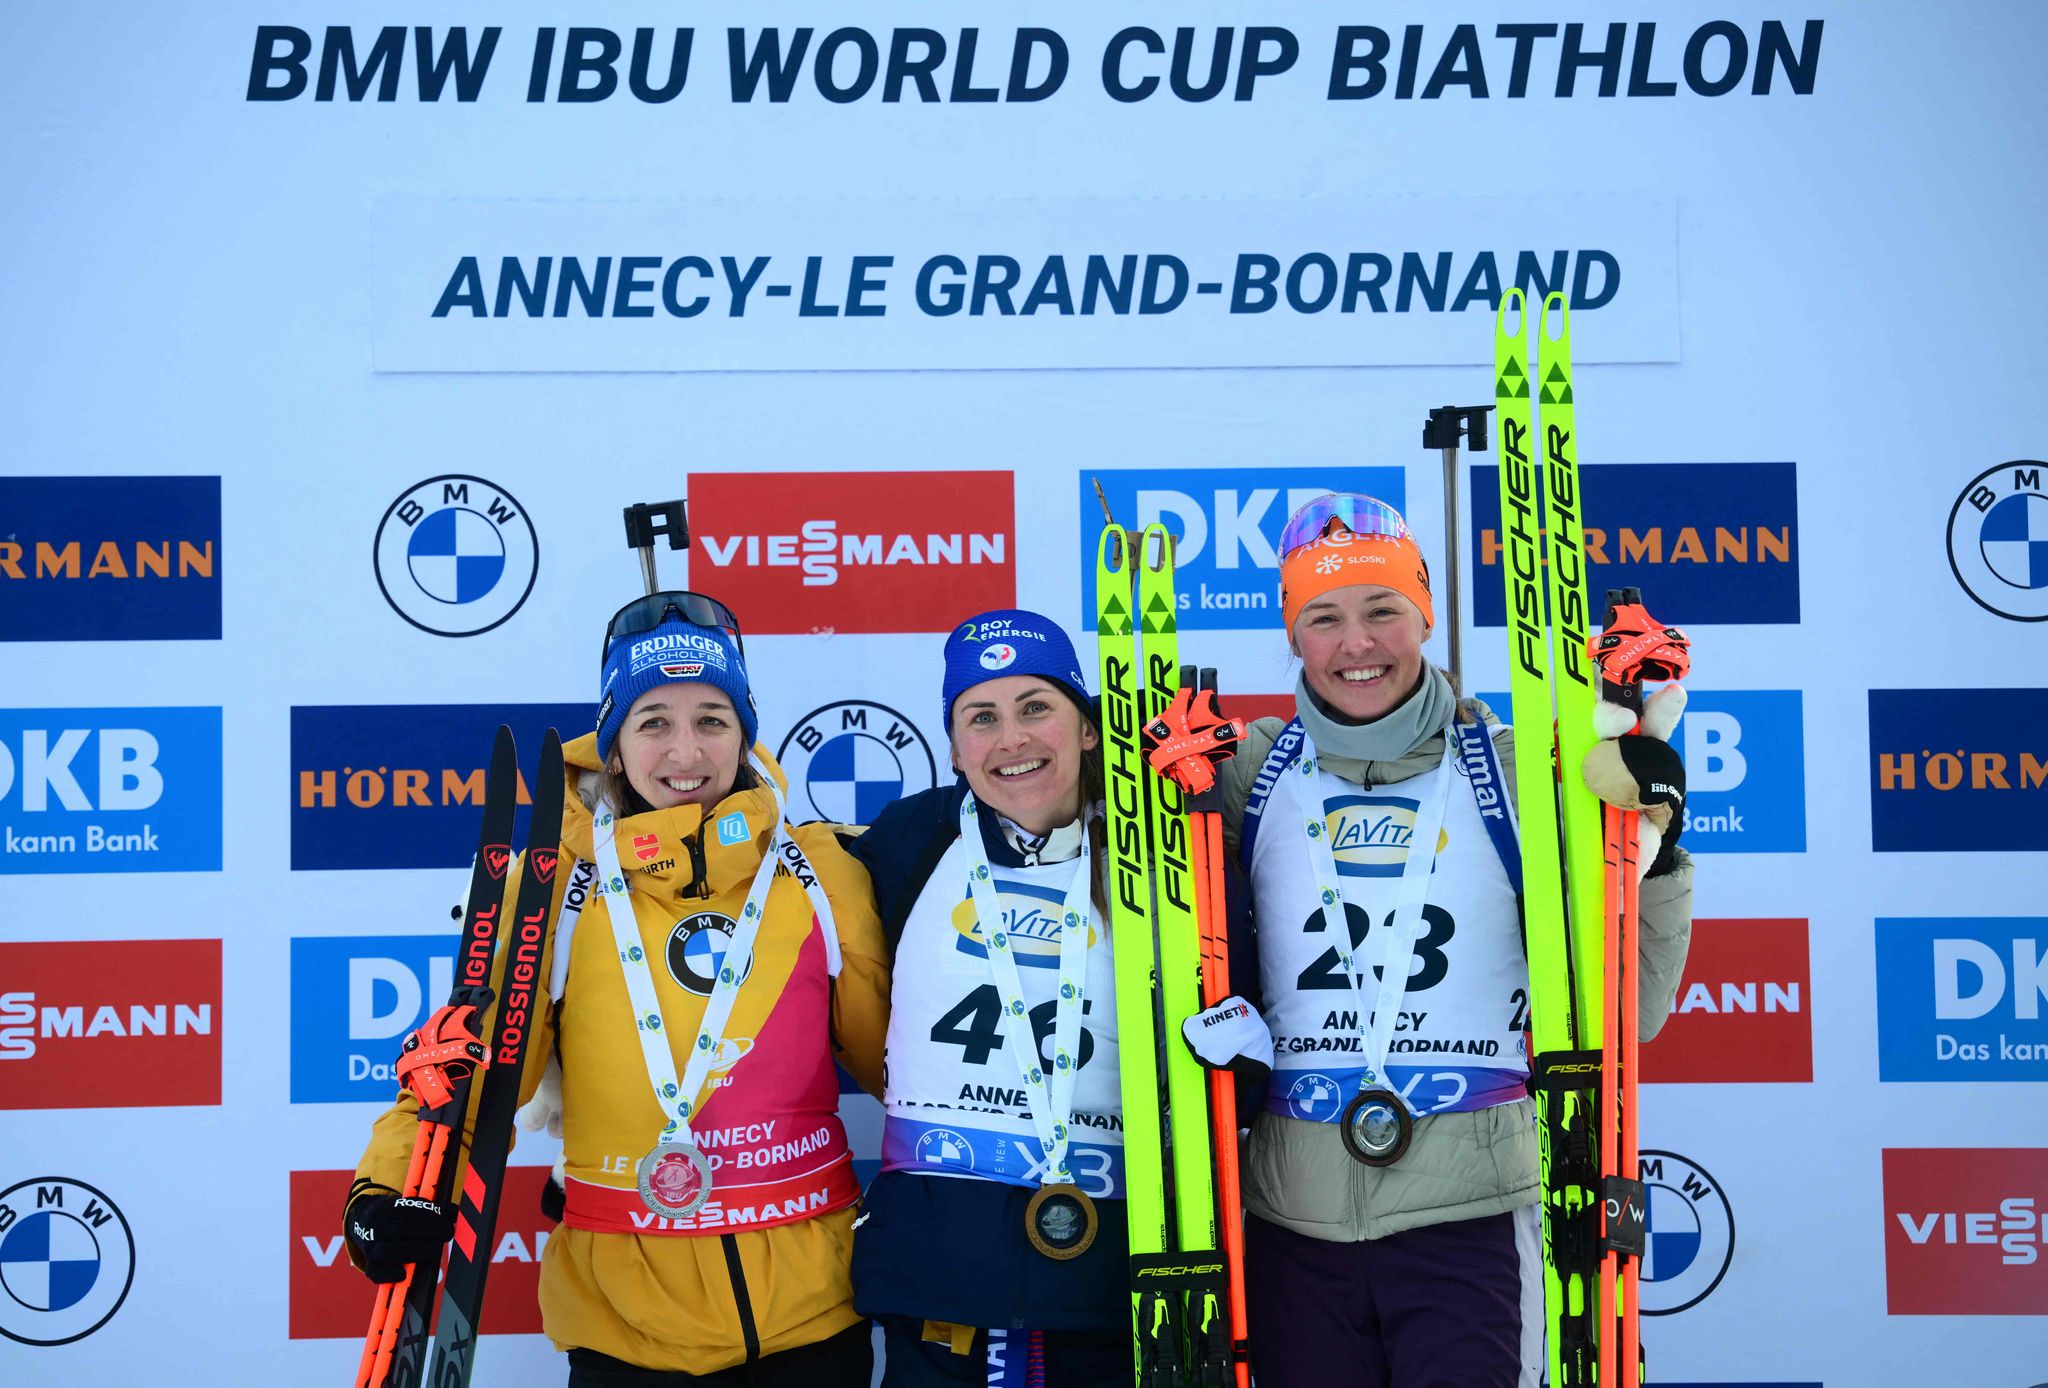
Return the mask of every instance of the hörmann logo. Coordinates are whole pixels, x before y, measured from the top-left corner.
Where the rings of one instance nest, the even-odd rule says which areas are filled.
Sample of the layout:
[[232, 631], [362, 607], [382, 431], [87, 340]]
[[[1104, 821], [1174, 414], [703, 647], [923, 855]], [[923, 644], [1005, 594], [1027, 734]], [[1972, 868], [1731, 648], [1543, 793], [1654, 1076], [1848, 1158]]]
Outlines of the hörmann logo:
[[2039, 1315], [2048, 1303], [2048, 1159], [2048, 1149], [2030, 1148], [1885, 1149], [1882, 1154], [1884, 1229], [1888, 1310], [1891, 1315]]
[[1676, 1006], [1658, 1037], [1641, 1049], [1642, 1080], [1647, 1083], [1738, 1083], [1811, 1082], [1813, 1075], [1808, 924], [1804, 919], [1724, 920], [1696, 919]]
[[496, 728], [502, 723], [513, 727], [522, 755], [517, 842], [523, 838], [530, 783], [544, 731], [550, 726], [573, 733], [595, 726], [594, 708], [587, 704], [300, 706], [292, 709], [290, 787], [293, 870], [458, 867], [472, 862], [485, 787], [485, 767]]
[[220, 481], [219, 477], [0, 477], [0, 625], [0, 641], [217, 639], [221, 636]]
[[1875, 851], [2036, 851], [2048, 849], [2048, 689], [1908, 690], [1869, 691], [1872, 833]]
[[221, 716], [219, 708], [0, 709], [0, 874], [217, 871], [221, 864]]
[[1304, 503], [1333, 490], [1373, 495], [1400, 509], [1405, 503], [1404, 472], [1399, 468], [1305, 467], [1084, 470], [1079, 480], [1080, 553], [1091, 558], [1084, 564], [1083, 623], [1092, 627], [1095, 620], [1095, 554], [1104, 518], [1093, 487], [1098, 479], [1119, 523], [1143, 526], [1160, 521], [1175, 535], [1178, 626], [1182, 629], [1277, 629], [1279, 622], [1278, 544], [1287, 519]]
[[[1699, 464], [1590, 464], [1576, 469], [1579, 494], [1559, 501], [1580, 506], [1588, 597], [1596, 604], [1608, 588], [1634, 586], [1655, 596], [1657, 616], [1676, 625], [1797, 623], [1800, 615], [1796, 471], [1793, 463], [1703, 463]], [[1504, 551], [1497, 466], [1475, 464], [1471, 481], [1474, 621], [1481, 626], [1505, 626], [1506, 601], [1500, 568]], [[1517, 619], [1541, 620], [1539, 609]]]
[[1015, 605], [1014, 481], [1009, 471], [981, 472], [906, 472], [692, 474], [687, 485], [694, 533], [690, 561], [693, 583], [714, 591], [746, 592], [748, 633], [842, 633], [948, 632], [963, 612]]
[[219, 940], [92, 941], [0, 943], [0, 1109], [116, 1108], [219, 1104], [221, 1095], [221, 946]]
[[1880, 918], [1875, 922], [1880, 1080], [1886, 1081], [2048, 1081], [2048, 917], [1951, 918]]

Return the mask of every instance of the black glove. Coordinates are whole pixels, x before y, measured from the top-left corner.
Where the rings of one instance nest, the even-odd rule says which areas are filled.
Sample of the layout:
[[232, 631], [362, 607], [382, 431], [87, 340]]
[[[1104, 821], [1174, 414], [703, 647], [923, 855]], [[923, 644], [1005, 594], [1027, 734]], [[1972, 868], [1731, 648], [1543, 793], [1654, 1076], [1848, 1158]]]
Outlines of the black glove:
[[1264, 1087], [1271, 1071], [1274, 1049], [1271, 1033], [1260, 1012], [1242, 997], [1232, 995], [1214, 1006], [1186, 1018], [1182, 1026], [1183, 1040], [1200, 1064], [1209, 1069], [1228, 1069], [1236, 1076], [1237, 1127], [1249, 1127], [1262, 1100]]
[[562, 1220], [565, 1210], [565, 1188], [551, 1172], [544, 1184], [540, 1197], [540, 1208], [545, 1218], [557, 1224]]
[[367, 1276], [377, 1283], [395, 1283], [403, 1278], [409, 1265], [438, 1262], [439, 1255], [454, 1233], [455, 1209], [427, 1200], [374, 1189], [351, 1200], [345, 1215], [345, 1232], [352, 1254]]
[[1595, 706], [1595, 728], [1601, 739], [1588, 751], [1583, 768], [1584, 783], [1606, 804], [1642, 813], [1642, 841], [1653, 845], [1643, 876], [1652, 878], [1672, 871], [1675, 866], [1675, 849], [1684, 825], [1685, 773], [1682, 760], [1668, 740], [1686, 703], [1684, 687], [1673, 683], [1652, 696], [1645, 707], [1637, 735], [1614, 735], [1635, 719], [1617, 706], [1603, 703]]

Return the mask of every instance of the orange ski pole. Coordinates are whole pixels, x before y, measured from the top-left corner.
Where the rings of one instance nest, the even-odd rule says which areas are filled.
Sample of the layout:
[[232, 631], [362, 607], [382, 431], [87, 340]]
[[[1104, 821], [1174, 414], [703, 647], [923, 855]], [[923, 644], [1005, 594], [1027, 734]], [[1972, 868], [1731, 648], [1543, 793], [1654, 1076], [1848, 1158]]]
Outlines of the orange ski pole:
[[[1605, 1007], [1607, 1045], [1603, 1048], [1601, 1126], [1603, 1230], [1599, 1286], [1598, 1383], [1607, 1386], [1643, 1381], [1643, 1361], [1640, 1336], [1640, 1263], [1647, 1235], [1647, 1191], [1640, 1179], [1638, 1116], [1639, 893], [1640, 813], [1610, 806], [1604, 808], [1606, 963], [1610, 982]], [[1588, 652], [1602, 674], [1601, 697], [1642, 717], [1642, 679], [1675, 680], [1690, 671], [1689, 640], [1677, 629], [1659, 625], [1642, 606], [1638, 589], [1609, 589], [1602, 635], [1588, 639]]]

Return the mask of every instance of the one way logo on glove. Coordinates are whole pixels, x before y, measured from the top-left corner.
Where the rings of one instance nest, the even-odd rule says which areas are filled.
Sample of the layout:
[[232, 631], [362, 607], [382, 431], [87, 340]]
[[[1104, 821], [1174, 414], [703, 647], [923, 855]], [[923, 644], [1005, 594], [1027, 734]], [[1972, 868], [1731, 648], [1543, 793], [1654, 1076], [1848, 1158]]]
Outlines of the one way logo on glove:
[[1015, 606], [1014, 481], [1009, 471], [960, 472], [691, 474], [687, 487], [695, 539], [691, 560], [692, 581], [701, 587], [748, 592], [749, 634], [947, 632], [963, 611]]

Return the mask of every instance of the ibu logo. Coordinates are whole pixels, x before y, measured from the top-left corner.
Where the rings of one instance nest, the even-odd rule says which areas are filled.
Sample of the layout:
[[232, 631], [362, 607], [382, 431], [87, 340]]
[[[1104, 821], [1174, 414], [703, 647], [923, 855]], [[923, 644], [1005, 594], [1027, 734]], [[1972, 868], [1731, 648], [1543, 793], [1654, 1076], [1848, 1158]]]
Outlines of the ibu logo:
[[292, 1018], [291, 1101], [295, 1103], [368, 1102], [389, 1104], [399, 1088], [394, 1066], [405, 1037], [446, 1001], [453, 987], [457, 936], [302, 937], [291, 940], [290, 961]]
[[221, 714], [219, 708], [0, 709], [0, 874], [215, 871], [221, 867]]
[[[1292, 466], [1288, 467], [1203, 469], [1179, 468], [1110, 470], [1085, 474], [1079, 479], [1080, 517], [1079, 551], [1084, 579], [1082, 630], [1094, 629], [1096, 557], [1104, 519], [1093, 486], [1098, 479], [1120, 525], [1163, 523], [1176, 538], [1177, 625], [1182, 629], [1252, 629], [1277, 631], [1280, 625], [1278, 544], [1287, 519], [1303, 504], [1329, 492], [1360, 492], [1405, 510], [1405, 472], [1397, 467]], [[1439, 547], [1423, 541], [1425, 554]]]
[[1881, 918], [1876, 921], [1879, 1069], [1883, 1081], [2048, 1081], [2048, 917], [2016, 918]]
[[[1684, 760], [1687, 785], [1684, 831], [1680, 843], [1690, 853], [1800, 853], [1806, 849], [1803, 696], [1798, 690], [1733, 691], [1700, 689], [1687, 685], [1688, 707], [1671, 738]], [[1478, 695], [1502, 720], [1512, 722], [1511, 697], [1504, 692]]]

